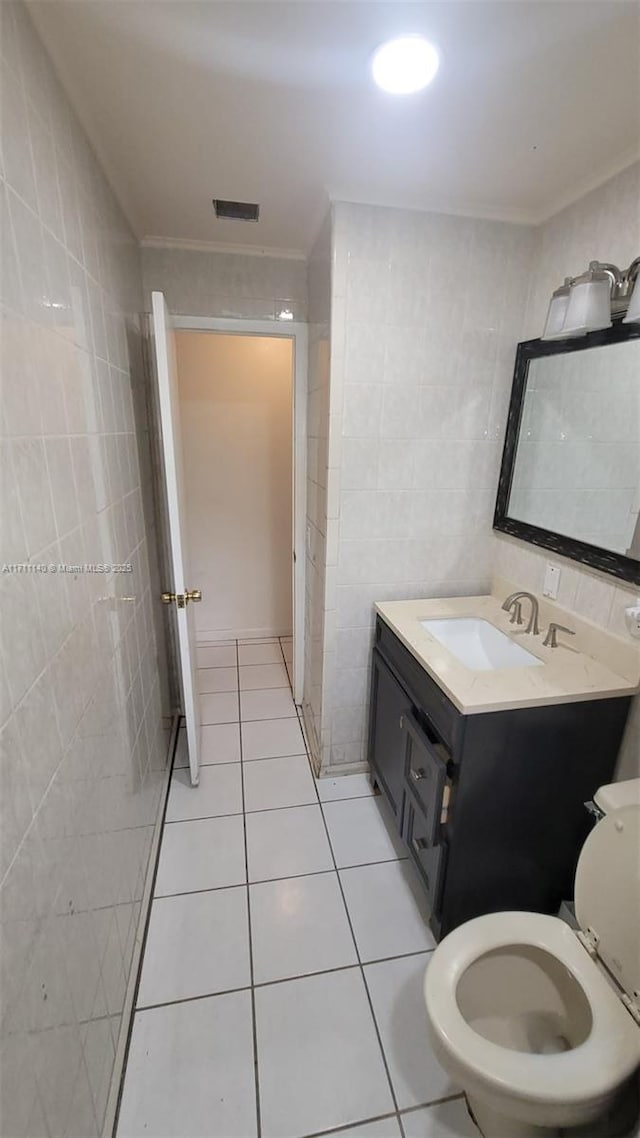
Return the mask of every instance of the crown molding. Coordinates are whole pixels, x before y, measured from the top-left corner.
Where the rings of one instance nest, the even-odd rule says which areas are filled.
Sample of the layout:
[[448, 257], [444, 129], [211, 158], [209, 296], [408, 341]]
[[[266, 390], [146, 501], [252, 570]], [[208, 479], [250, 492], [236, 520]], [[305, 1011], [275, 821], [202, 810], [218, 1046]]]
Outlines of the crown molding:
[[352, 205], [362, 205], [378, 208], [385, 208], [418, 213], [437, 213], [449, 216], [464, 217], [471, 219], [492, 221], [524, 226], [530, 226], [537, 223], [531, 211], [519, 209], [507, 209], [476, 202], [459, 202], [453, 203], [444, 199], [433, 198], [422, 202], [402, 203], [383, 197], [357, 197], [342, 192], [330, 194], [331, 205], [347, 204]]
[[585, 179], [576, 187], [555, 199], [553, 205], [548, 207], [536, 216], [532, 223], [537, 226], [541, 225], [550, 220], [565, 209], [575, 204], [590, 193], [600, 188], [613, 178], [635, 165], [640, 159], [640, 147], [635, 146], [627, 152], [617, 161], [610, 164], [597, 174]]
[[481, 202], [455, 202], [434, 198], [418, 203], [402, 204], [385, 197], [365, 197], [336, 192], [329, 195], [331, 204], [345, 204], [397, 209], [412, 212], [431, 212], [482, 220], [488, 220], [537, 228], [632, 166], [640, 160], [640, 147], [635, 146], [616, 161], [589, 178], [576, 185], [570, 190], [554, 199], [552, 203], [540, 210], [512, 209], [496, 207]]
[[295, 249], [284, 249], [266, 246], [254, 246], [235, 243], [213, 242], [146, 235], [140, 239], [139, 245], [143, 248], [160, 248], [195, 252], [239, 255], [302, 261], [307, 261], [307, 255], [304, 251]]

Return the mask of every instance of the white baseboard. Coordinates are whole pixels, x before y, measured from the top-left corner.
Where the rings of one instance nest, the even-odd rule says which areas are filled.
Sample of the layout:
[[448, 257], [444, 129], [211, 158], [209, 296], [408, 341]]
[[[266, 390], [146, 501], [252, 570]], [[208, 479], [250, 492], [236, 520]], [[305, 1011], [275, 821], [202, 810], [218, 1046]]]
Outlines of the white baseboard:
[[275, 627], [267, 628], [237, 628], [210, 630], [199, 630], [196, 634], [197, 645], [203, 645], [209, 643], [214, 643], [226, 640], [257, 639], [273, 639], [281, 637], [292, 637], [292, 628]]

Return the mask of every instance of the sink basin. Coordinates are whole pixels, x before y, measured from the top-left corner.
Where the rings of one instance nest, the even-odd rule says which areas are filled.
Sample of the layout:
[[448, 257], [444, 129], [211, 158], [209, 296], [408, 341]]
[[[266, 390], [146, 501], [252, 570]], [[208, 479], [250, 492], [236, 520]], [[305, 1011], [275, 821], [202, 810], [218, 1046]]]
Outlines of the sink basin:
[[462, 664], [473, 670], [484, 671], [509, 668], [536, 666], [542, 666], [543, 662], [486, 620], [477, 618], [424, 619], [420, 623], [431, 635], [448, 649]]

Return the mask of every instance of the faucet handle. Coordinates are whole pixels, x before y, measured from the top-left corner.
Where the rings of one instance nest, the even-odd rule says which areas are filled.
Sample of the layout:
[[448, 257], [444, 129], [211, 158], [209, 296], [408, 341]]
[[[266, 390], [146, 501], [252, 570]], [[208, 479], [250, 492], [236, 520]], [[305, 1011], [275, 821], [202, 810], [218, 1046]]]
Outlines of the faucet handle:
[[545, 638], [542, 645], [554, 648], [558, 647], [557, 636], [557, 632], [563, 632], [569, 635], [575, 635], [574, 631], [558, 623], [550, 622]]

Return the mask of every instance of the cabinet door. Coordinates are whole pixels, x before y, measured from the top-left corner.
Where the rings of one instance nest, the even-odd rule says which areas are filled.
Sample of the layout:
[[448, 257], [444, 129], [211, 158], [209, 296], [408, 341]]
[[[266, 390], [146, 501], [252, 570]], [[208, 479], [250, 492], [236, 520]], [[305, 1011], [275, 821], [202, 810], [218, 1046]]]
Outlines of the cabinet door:
[[444, 790], [446, 778], [448, 753], [443, 745], [432, 741], [425, 734], [412, 714], [406, 716], [405, 725], [408, 737], [406, 752], [406, 778], [413, 792], [419, 801], [424, 815], [423, 837], [431, 844], [435, 842], [439, 832]]
[[445, 868], [446, 851], [443, 845], [434, 846], [430, 844], [430, 825], [418, 804], [414, 800], [412, 794], [408, 794], [405, 812], [404, 838], [415, 866], [421, 878], [428, 895], [432, 915], [438, 916]]
[[402, 823], [403, 787], [407, 736], [405, 729], [406, 718], [411, 711], [411, 701], [374, 648], [373, 654], [369, 759], [374, 776], [379, 780], [400, 827]]

